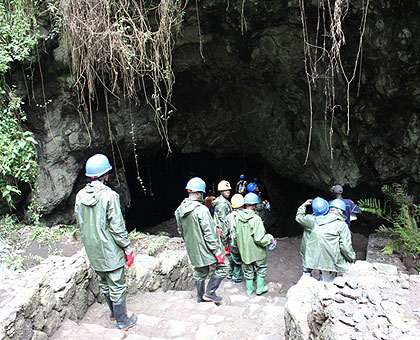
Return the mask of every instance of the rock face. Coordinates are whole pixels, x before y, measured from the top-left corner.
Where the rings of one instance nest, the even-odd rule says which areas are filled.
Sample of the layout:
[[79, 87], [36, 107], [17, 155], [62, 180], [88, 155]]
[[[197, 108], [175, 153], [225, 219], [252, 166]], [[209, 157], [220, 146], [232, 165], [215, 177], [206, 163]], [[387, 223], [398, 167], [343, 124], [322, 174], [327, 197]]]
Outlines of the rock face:
[[[176, 153], [186, 154], [207, 151], [219, 158], [235, 156], [260, 161], [260, 178], [266, 185], [268, 193], [274, 202], [281, 202], [284, 196], [278, 177], [325, 191], [335, 182], [359, 189], [359, 195], [376, 193], [382, 184], [395, 181], [411, 184], [411, 193], [419, 193], [413, 184], [420, 183], [419, 164], [420, 120], [417, 109], [420, 103], [418, 50], [420, 41], [416, 33], [420, 11], [418, 2], [402, 3], [389, 0], [370, 2], [366, 34], [364, 38], [360, 91], [357, 97], [356, 83], [351, 89], [350, 133], [346, 136], [345, 88], [341, 79], [337, 77], [337, 103], [343, 106], [343, 113], [338, 113], [333, 124], [333, 160], [326, 142], [330, 121], [323, 113], [322, 86], [314, 91], [313, 139], [308, 164], [304, 165], [309, 133], [308, 94], [303, 59], [302, 32], [297, 1], [238, 1], [213, 0], [198, 4], [198, 8], [203, 56], [201, 57], [195, 3], [186, 8], [182, 32], [178, 38], [173, 58], [176, 79], [173, 101], [176, 110], [168, 123], [172, 148]], [[167, 152], [154, 123], [154, 115], [146, 105], [136, 106], [110, 97], [107, 116], [104, 101], [99, 98], [91, 121], [76, 114], [77, 99], [72, 87], [72, 79], [68, 72], [68, 53], [63, 44], [51, 47], [48, 54], [40, 56], [47, 103], [46, 109], [35, 103], [43, 103], [43, 93], [38, 69], [34, 71], [33, 82], [25, 85], [17, 71], [12, 77], [25, 100], [28, 117], [27, 128], [34, 132], [38, 141], [40, 201], [47, 223], [67, 223], [72, 221], [72, 208], [75, 192], [81, 187], [84, 161], [95, 152], [107, 152], [116, 168], [123, 170], [123, 164], [134, 163], [132, 137], [136, 142], [136, 150], [141, 155]], [[343, 47], [344, 68], [351, 71], [357, 46], [361, 11], [352, 5], [343, 25], [347, 35], [347, 45]], [[308, 23], [315, 23], [317, 10], [315, 6], [307, 4]], [[241, 30], [241, 4], [247, 29]], [[238, 165], [237, 174], [247, 170]], [[314, 33], [315, 26], [310, 26], [310, 34]], [[120, 183], [126, 186], [123, 174]], [[93, 129], [86, 129], [92, 123]]]
[[[104, 298], [99, 289], [97, 275], [89, 266], [86, 255], [83, 249], [71, 257], [51, 256], [39, 265], [25, 272], [8, 271], [0, 271], [1, 278], [0, 287], [0, 340], [17, 339], [22, 340], [31, 339], [47, 339], [58, 329], [65, 320], [71, 320], [75, 322], [82, 319], [89, 307], [96, 301], [104, 302]], [[187, 289], [193, 287], [192, 268], [183, 245], [177, 250], [166, 250], [155, 256], [150, 256], [139, 253], [126, 275], [129, 293], [134, 293], [138, 291], [153, 291], [159, 288], [164, 291], [171, 289]], [[167, 239], [168, 245], [181, 242], [177, 239]]]
[[351, 340], [362, 339], [416, 339], [420, 330], [418, 319], [419, 305], [418, 294], [420, 286], [420, 279], [419, 275], [398, 274], [397, 267], [391, 265], [361, 261], [357, 261], [343, 277], [336, 278], [333, 283], [327, 283], [319, 282], [310, 277], [303, 276], [296, 285], [288, 290], [285, 311], [286, 339], [331, 339], [347, 339]]

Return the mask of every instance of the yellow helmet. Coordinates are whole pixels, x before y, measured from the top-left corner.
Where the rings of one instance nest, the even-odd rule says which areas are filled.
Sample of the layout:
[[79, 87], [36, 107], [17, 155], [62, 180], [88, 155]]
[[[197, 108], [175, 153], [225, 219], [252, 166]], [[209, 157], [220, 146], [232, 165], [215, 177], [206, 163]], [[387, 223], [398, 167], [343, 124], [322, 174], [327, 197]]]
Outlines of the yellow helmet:
[[239, 208], [243, 206], [244, 204], [244, 197], [240, 194], [236, 194], [232, 196], [231, 200], [231, 204], [233, 208]]
[[228, 181], [224, 180], [223, 180], [219, 182], [217, 189], [219, 191], [231, 190], [232, 189], [230, 183]]

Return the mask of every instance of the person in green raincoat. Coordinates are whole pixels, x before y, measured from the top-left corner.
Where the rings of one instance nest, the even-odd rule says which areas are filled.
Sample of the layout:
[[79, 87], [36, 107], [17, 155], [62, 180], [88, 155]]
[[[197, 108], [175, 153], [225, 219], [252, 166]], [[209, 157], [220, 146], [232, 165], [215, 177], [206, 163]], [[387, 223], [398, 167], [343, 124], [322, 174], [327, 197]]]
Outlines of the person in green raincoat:
[[[229, 265], [225, 259], [224, 248], [209, 210], [203, 203], [203, 194], [205, 193], [206, 185], [204, 181], [199, 177], [195, 177], [188, 181], [186, 188], [188, 192], [188, 198], [184, 199], [175, 212], [176, 219], [179, 233], [184, 240], [186, 248], [190, 261], [194, 268], [193, 276], [196, 281], [197, 297], [197, 302], [210, 301], [218, 304], [222, 302], [222, 298], [216, 295], [216, 291], [229, 270]], [[208, 276], [211, 265], [215, 265], [215, 270], [209, 281], [205, 290], [205, 280]]]
[[[306, 201], [305, 203], [300, 206], [296, 215], [296, 221], [304, 227], [300, 249], [300, 254], [302, 258], [302, 264], [304, 261], [304, 257], [306, 249], [306, 244], [311, 232], [310, 226], [316, 223], [316, 220], [319, 219], [319, 216], [323, 216], [327, 214], [329, 210], [329, 206], [328, 202], [324, 199], [320, 197], [316, 197], [315, 199]], [[313, 269], [306, 267], [302, 265], [302, 275], [312, 276]], [[312, 205], [313, 214], [306, 214], [306, 208], [308, 205]], [[322, 276], [321, 272], [319, 278], [322, 282]], [[305, 228], [306, 225], [309, 228]]]
[[230, 270], [227, 277], [230, 278], [232, 277], [232, 261], [230, 253], [229, 245], [230, 241], [229, 227], [226, 220], [227, 215], [232, 211], [231, 203], [228, 201], [231, 191], [231, 186], [229, 182], [225, 180], [221, 180], [218, 184], [217, 190], [221, 193], [212, 203], [214, 209], [214, 213], [213, 218], [217, 229], [221, 238], [225, 251], [226, 257], [230, 267]]
[[[350, 231], [346, 223], [346, 218], [345, 213], [346, 207], [344, 202], [339, 199], [335, 199], [329, 204], [330, 210], [326, 215], [320, 216], [315, 219], [307, 219], [302, 225], [305, 229], [310, 231], [309, 237], [307, 238], [303, 265], [306, 267], [320, 270], [322, 275], [322, 280], [330, 282], [334, 280], [338, 273], [348, 272], [349, 264], [355, 260], [355, 253], [352, 246]], [[304, 221], [304, 217], [305, 213], [303, 207], [312, 203], [312, 200], [308, 200], [299, 207], [296, 216], [296, 220]]]
[[232, 281], [238, 283], [242, 282], [243, 280], [242, 262], [238, 248], [232, 244], [233, 235], [234, 233], [234, 229], [237, 219], [238, 211], [243, 210], [244, 204], [244, 197], [240, 194], [234, 194], [231, 199], [231, 205], [233, 209], [226, 217], [226, 221], [228, 226], [230, 236], [231, 234], [229, 248], [230, 246], [231, 263]]
[[125, 280], [125, 266], [130, 267], [134, 260], [133, 252], [120, 208], [119, 195], [105, 184], [108, 179], [108, 173], [112, 168], [107, 157], [102, 154], [96, 154], [88, 159], [86, 163], [86, 176], [93, 180], [77, 193], [75, 204], [75, 217], [90, 265], [99, 276], [99, 288], [104, 295], [111, 312], [110, 319], [116, 320], [118, 329], [126, 330], [136, 324], [137, 319], [135, 315], [128, 317], [126, 306], [126, 294], [127, 286]]
[[273, 242], [274, 238], [271, 234], [266, 234], [265, 228], [261, 218], [254, 212], [255, 206], [259, 203], [258, 195], [249, 192], [244, 198], [246, 209], [239, 210], [237, 214], [237, 219], [234, 228], [232, 244], [238, 248], [243, 264], [243, 270], [246, 281], [246, 292], [249, 297], [254, 291], [253, 280], [255, 271], [257, 284], [256, 292], [257, 296], [268, 291], [268, 286], [264, 286], [264, 279], [268, 271], [266, 247]]

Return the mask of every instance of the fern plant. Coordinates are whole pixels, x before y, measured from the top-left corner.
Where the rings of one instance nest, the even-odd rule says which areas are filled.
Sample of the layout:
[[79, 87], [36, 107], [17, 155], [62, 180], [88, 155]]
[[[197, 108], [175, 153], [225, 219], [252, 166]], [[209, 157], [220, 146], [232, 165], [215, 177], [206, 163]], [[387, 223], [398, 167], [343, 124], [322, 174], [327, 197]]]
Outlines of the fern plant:
[[390, 240], [381, 251], [386, 254], [391, 254], [395, 251], [402, 252], [405, 257], [412, 256], [414, 259], [420, 255], [420, 234], [418, 226], [420, 218], [419, 213], [420, 211], [419, 206], [413, 203], [413, 197], [408, 195], [404, 187], [398, 184], [391, 185], [386, 185], [381, 188], [384, 198], [383, 204], [378, 198], [370, 198], [359, 200], [357, 203], [361, 210], [372, 214], [383, 220], [387, 225], [383, 224], [376, 230], [381, 234], [390, 236]]

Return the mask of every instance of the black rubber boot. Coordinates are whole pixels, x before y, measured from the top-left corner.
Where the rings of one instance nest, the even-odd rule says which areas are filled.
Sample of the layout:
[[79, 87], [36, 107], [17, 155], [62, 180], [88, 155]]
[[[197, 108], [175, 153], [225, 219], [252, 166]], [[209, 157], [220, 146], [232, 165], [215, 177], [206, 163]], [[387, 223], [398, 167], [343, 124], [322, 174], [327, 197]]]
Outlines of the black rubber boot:
[[203, 296], [203, 300], [207, 301], [211, 301], [217, 304], [222, 302], [222, 298], [217, 296], [215, 293], [223, 279], [215, 275], [213, 275], [210, 279], [208, 284], [207, 287], [206, 291]]
[[122, 330], [125, 331], [132, 327], [136, 324], [137, 320], [137, 316], [135, 315], [129, 318], [128, 319], [126, 305], [126, 301], [125, 299], [122, 301], [117, 303], [113, 301], [113, 308], [115, 317], [117, 321], [117, 327]]
[[197, 297], [197, 301], [198, 303], [203, 302], [208, 302], [203, 299], [203, 296], [205, 288], [205, 282], [204, 280], [202, 281], [196, 281]]
[[111, 300], [109, 295], [108, 294], [104, 294], [105, 298], [106, 301], [108, 305], [111, 312], [109, 318], [111, 321], [115, 321], [116, 320], [114, 314], [113, 308], [113, 304]]

